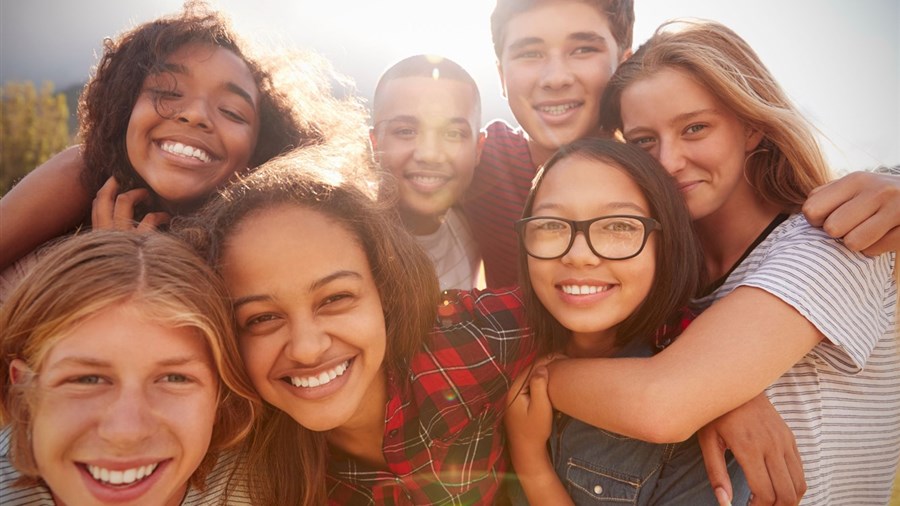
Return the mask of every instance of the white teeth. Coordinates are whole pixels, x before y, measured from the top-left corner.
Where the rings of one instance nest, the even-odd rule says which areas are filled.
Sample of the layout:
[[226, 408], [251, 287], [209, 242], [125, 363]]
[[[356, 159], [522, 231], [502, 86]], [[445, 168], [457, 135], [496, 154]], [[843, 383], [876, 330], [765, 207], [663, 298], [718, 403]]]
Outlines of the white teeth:
[[588, 295], [609, 290], [610, 286], [609, 285], [600, 287], [601, 286], [587, 285], [564, 285], [560, 287], [564, 293], [571, 295]]
[[337, 377], [343, 375], [349, 366], [349, 360], [342, 363], [330, 370], [321, 372], [318, 375], [305, 377], [290, 377], [290, 383], [296, 387], [317, 387], [329, 383]]
[[129, 485], [148, 477], [157, 468], [158, 463], [125, 470], [111, 470], [92, 465], [86, 465], [87, 469], [94, 479], [101, 482], [113, 485]]
[[431, 186], [440, 184], [444, 182], [445, 178], [437, 176], [413, 176], [409, 178], [415, 184]]
[[160, 144], [161, 149], [167, 152], [178, 155], [197, 159], [207, 163], [211, 161], [210, 155], [200, 148], [190, 146], [177, 142], [165, 141]]
[[557, 105], [551, 106], [542, 106], [538, 109], [543, 112], [552, 115], [560, 115], [576, 107], [576, 104], [570, 104]]

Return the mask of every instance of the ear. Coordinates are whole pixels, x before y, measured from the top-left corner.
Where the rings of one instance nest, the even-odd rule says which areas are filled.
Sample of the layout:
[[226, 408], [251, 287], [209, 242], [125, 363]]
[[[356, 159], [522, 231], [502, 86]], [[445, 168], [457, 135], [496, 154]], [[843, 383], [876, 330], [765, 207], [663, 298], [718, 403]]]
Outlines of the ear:
[[502, 94], [505, 99], [508, 99], [507, 90], [505, 82], [504, 73], [502, 64], [498, 58], [495, 63], [498, 73], [500, 81]]
[[27, 383], [34, 376], [33, 372], [23, 360], [19, 359], [15, 359], [10, 363], [9, 370], [9, 376], [11, 384], [21, 385]]
[[758, 147], [762, 140], [764, 136], [763, 132], [759, 130], [746, 126], [745, 129], [745, 153], [749, 153], [753, 151]]
[[480, 164], [481, 157], [487, 137], [487, 133], [483, 130], [479, 130], [477, 139], [475, 163], [476, 165]]
[[630, 47], [629, 49], [623, 52], [620, 57], [619, 60], [618, 64], [620, 65], [623, 63], [633, 55], [633, 51]]
[[369, 139], [371, 144], [372, 150], [374, 153], [377, 149], [377, 141], [374, 127], [370, 127], [369, 130]]

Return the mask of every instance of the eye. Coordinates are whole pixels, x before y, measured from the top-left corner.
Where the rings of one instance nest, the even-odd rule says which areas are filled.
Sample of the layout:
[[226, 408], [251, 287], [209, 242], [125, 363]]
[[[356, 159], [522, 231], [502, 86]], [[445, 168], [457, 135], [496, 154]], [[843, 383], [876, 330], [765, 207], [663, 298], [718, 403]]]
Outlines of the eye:
[[161, 379], [163, 382], [170, 383], [181, 384], [190, 383], [194, 381], [187, 375], [179, 373], [169, 373], [164, 375]]
[[613, 232], [633, 232], [639, 230], [639, 228], [634, 222], [626, 220], [618, 220], [614, 221], [610, 221], [605, 224], [604, 229]]
[[700, 124], [693, 124], [688, 126], [685, 130], [686, 133], [690, 134], [694, 134], [700, 132], [708, 127], [706, 126], [708, 125]]
[[262, 314], [254, 315], [247, 318], [241, 326], [243, 328], [250, 328], [259, 326], [276, 320], [278, 317], [277, 315], [270, 313], [264, 313]]
[[409, 139], [414, 138], [417, 134], [417, 130], [413, 128], [409, 127], [402, 127], [394, 129], [391, 133], [395, 136], [404, 139]]
[[156, 88], [149, 88], [147, 91], [155, 98], [159, 100], [173, 100], [182, 97], [182, 94], [178, 91], [174, 89]]
[[643, 145], [651, 143], [656, 140], [652, 137], [646, 136], [648, 137], [638, 137], [627, 139], [627, 143], [638, 145]]
[[345, 300], [351, 297], [351, 295], [347, 293], [338, 293], [340, 294], [335, 294], [327, 297], [322, 300], [321, 305], [322, 306], [332, 305], [343, 300]]
[[523, 50], [514, 54], [513, 59], [536, 59], [542, 56], [541, 52], [537, 50]]
[[225, 116], [233, 121], [246, 124], [247, 120], [239, 113], [225, 108], [221, 108], [220, 110]]
[[469, 137], [467, 132], [461, 129], [451, 129], [444, 132], [444, 137], [450, 140], [463, 140]]
[[601, 52], [599, 48], [592, 46], [581, 46], [574, 49], [571, 53], [575, 55], [584, 54], [596, 53]]
[[82, 385], [95, 385], [100, 384], [106, 382], [101, 376], [97, 375], [83, 375], [81, 376], [77, 376], [69, 379], [68, 382], [73, 384]]

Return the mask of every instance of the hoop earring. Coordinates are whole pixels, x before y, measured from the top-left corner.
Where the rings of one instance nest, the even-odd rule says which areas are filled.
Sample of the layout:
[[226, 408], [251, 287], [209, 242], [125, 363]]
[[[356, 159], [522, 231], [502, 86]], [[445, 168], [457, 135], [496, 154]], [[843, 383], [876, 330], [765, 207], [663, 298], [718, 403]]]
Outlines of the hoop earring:
[[758, 148], [746, 155], [743, 163], [742, 172], [744, 178], [750, 187], [757, 191], [760, 191], [753, 183], [750, 179], [748, 175], [747, 168], [747, 163], [751, 157], [757, 154], [770, 152], [770, 149], [766, 147], [758, 147]]

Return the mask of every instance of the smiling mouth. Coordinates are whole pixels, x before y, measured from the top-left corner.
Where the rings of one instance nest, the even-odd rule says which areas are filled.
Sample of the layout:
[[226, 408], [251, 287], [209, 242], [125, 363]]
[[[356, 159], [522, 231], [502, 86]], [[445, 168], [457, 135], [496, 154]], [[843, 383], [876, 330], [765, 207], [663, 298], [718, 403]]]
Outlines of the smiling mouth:
[[593, 285], [560, 285], [560, 289], [565, 293], [569, 295], [591, 295], [607, 291], [611, 289], [612, 285], [599, 286]]
[[151, 476], [158, 467], [160, 462], [155, 463], [124, 470], [112, 470], [89, 464], [83, 464], [93, 479], [105, 485], [119, 486], [124, 487], [133, 485]]
[[563, 115], [570, 110], [574, 109], [581, 106], [581, 103], [575, 102], [570, 103], [555, 105], [540, 106], [536, 107], [537, 110], [543, 113], [553, 116]]
[[191, 146], [178, 142], [166, 141], [159, 142], [160, 149], [173, 155], [191, 158], [207, 163], [212, 161], [212, 156], [204, 150], [200, 148]]
[[319, 387], [327, 384], [334, 380], [338, 377], [343, 375], [349, 368], [352, 360], [347, 360], [328, 370], [322, 372], [317, 375], [305, 376], [292, 376], [281, 378], [286, 382], [296, 387], [305, 388], [310, 388]]

